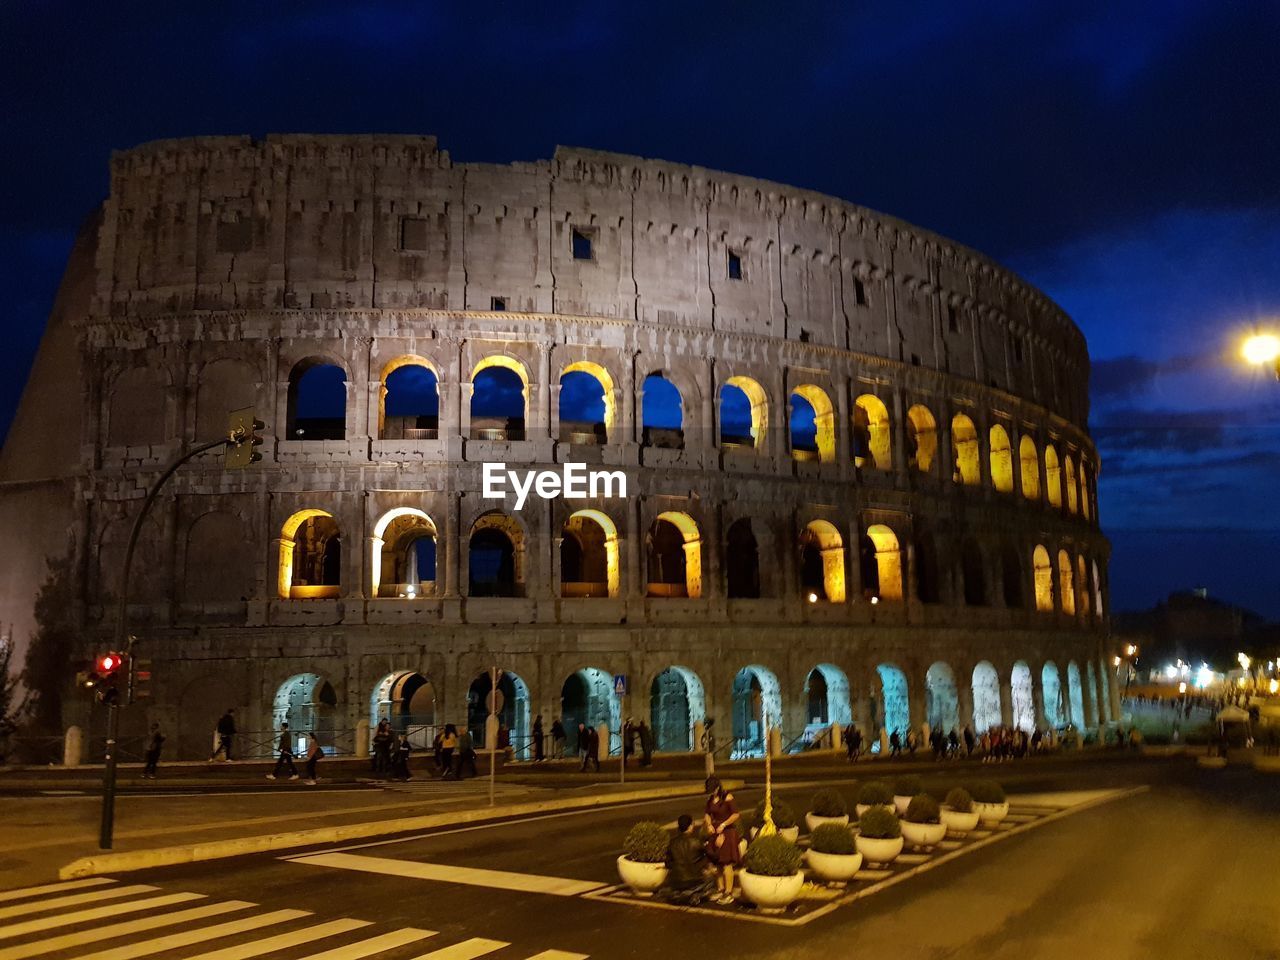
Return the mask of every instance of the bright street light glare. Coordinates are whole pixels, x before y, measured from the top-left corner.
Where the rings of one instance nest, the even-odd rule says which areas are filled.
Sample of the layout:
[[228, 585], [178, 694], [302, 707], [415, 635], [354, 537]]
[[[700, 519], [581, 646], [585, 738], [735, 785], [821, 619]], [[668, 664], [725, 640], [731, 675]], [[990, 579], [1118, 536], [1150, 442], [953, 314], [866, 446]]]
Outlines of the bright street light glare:
[[1272, 334], [1256, 334], [1249, 337], [1243, 342], [1241, 352], [1244, 359], [1250, 364], [1259, 365], [1272, 362], [1280, 357], [1280, 338]]

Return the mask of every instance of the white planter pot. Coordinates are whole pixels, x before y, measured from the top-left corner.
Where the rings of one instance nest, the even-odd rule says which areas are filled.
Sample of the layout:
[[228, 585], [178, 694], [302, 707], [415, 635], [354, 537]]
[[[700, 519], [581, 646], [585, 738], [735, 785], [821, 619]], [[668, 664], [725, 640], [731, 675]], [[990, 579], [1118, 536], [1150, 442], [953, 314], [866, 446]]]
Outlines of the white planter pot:
[[[793, 844], [797, 842], [799, 835], [799, 826], [793, 826], [784, 828], [776, 827], [776, 835], [781, 837], [787, 840]], [[750, 836], [752, 842], [760, 836], [759, 827], [753, 827]]]
[[849, 822], [849, 818], [847, 814], [836, 817], [830, 817], [820, 816], [810, 812], [805, 814], [805, 820], [808, 831], [811, 835], [819, 826], [826, 824], [835, 824], [843, 826], [847, 826]]
[[870, 864], [886, 864], [892, 862], [902, 851], [905, 842], [902, 837], [890, 839], [869, 838], [858, 835], [855, 839], [856, 849], [863, 855], [864, 861]]
[[862, 853], [844, 854], [831, 854], [808, 850], [805, 855], [810, 868], [816, 877], [828, 883], [846, 884], [862, 866], [863, 858]]
[[979, 814], [975, 811], [963, 813], [943, 807], [940, 812], [941, 823], [946, 827], [947, 835], [955, 837], [962, 837], [976, 828], [979, 821]]
[[947, 828], [943, 823], [915, 823], [905, 820], [900, 823], [903, 839], [912, 849], [927, 849], [936, 845], [946, 836]]
[[763, 913], [780, 913], [797, 898], [802, 888], [804, 881], [804, 874], [802, 870], [789, 877], [779, 877], [759, 876], [744, 870], [738, 873], [743, 895]]
[[1007, 801], [999, 804], [983, 803], [973, 801], [973, 809], [978, 815], [980, 820], [983, 824], [995, 825], [1002, 821], [1008, 815], [1009, 805]]
[[859, 803], [854, 807], [858, 818], [861, 818], [864, 813], [873, 806], [879, 806], [884, 809], [892, 811], [896, 813], [896, 807], [892, 804], [883, 804], [871, 805]]
[[898, 795], [894, 794], [894, 806], [899, 817], [904, 817], [912, 797], [908, 795]]
[[630, 860], [625, 855], [617, 857], [617, 866], [620, 878], [637, 896], [651, 896], [667, 879], [668, 869], [665, 863], [643, 863]]

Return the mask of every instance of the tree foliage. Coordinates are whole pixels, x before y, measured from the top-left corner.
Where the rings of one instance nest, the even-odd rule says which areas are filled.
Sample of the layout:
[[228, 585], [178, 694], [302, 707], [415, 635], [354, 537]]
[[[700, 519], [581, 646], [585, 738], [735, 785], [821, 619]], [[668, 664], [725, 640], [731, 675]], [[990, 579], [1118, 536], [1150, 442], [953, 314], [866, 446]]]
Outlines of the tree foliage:
[[63, 695], [69, 686], [69, 671], [76, 638], [76, 628], [73, 617], [74, 594], [69, 557], [48, 561], [48, 573], [35, 601], [36, 631], [27, 650], [22, 678], [28, 692], [26, 715], [33, 731], [41, 733], [57, 733], [61, 732]]

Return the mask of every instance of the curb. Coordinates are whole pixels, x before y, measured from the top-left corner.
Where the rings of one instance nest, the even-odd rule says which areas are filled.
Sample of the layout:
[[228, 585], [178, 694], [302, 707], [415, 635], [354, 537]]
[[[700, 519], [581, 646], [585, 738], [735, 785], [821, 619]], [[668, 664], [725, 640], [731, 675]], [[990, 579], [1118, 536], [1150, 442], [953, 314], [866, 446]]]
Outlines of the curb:
[[[670, 786], [560, 800], [551, 800], [456, 811], [368, 823], [360, 823], [118, 853], [105, 853], [77, 859], [59, 868], [59, 879], [70, 880], [110, 873], [119, 873], [326, 844], [449, 826], [477, 824], [543, 813], [593, 809], [640, 801], [704, 795], [702, 783], [691, 783], [676, 787]], [[740, 788], [742, 784], [726, 782], [726, 786]]]

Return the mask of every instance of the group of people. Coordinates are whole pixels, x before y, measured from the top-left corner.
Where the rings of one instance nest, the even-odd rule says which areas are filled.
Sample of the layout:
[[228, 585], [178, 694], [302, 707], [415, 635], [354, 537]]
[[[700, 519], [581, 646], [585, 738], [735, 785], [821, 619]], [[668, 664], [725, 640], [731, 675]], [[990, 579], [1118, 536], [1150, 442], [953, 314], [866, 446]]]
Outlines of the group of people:
[[[946, 733], [940, 725], [935, 725], [926, 735], [911, 728], [904, 737], [897, 728], [888, 735], [888, 754], [891, 759], [900, 757], [905, 753], [911, 758], [927, 746], [935, 760], [958, 759], [978, 756], [985, 762], [999, 762], [1045, 751], [1052, 746], [1052, 734], [1046, 735], [1038, 727], [1030, 733], [1022, 729], [993, 726], [979, 735], [967, 724], [961, 732], [953, 728]], [[856, 725], [850, 724], [843, 733], [847, 756], [850, 762], [858, 762], [864, 751], [864, 736]]]
[[668, 844], [666, 860], [668, 874], [661, 892], [664, 897], [674, 902], [697, 904], [709, 898], [720, 904], [734, 903], [735, 868], [742, 864], [741, 838], [739, 828], [741, 817], [732, 793], [728, 792], [718, 778], [711, 776], [705, 782], [707, 798], [698, 831], [694, 826], [694, 818], [687, 813], [679, 816], [675, 833]]

